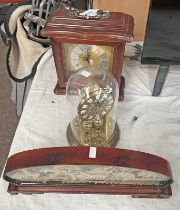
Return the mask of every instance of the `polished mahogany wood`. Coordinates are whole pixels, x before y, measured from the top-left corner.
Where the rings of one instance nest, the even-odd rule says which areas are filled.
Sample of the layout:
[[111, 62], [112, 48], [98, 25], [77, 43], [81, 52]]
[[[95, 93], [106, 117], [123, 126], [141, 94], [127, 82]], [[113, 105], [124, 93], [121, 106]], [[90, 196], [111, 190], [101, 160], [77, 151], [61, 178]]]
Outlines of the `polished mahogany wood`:
[[168, 184], [168, 186], [160, 187], [152, 187], [136, 186], [132, 187], [128, 186], [117, 186], [111, 185], [107, 186], [97, 185], [82, 186], [78, 185], [70, 186], [32, 186], [20, 186], [12, 184], [9, 184], [8, 191], [9, 193], [13, 195], [17, 195], [18, 193], [27, 194], [37, 194], [52, 193], [56, 193], [77, 194], [105, 194], [109, 194], [132, 195], [133, 198], [168, 198], [172, 196], [172, 193], [171, 188]]
[[[51, 192], [74, 193], [93, 193], [116, 194], [130, 194], [136, 197], [162, 197], [166, 198], [172, 195], [170, 185], [172, 182], [172, 176], [170, 167], [168, 162], [164, 159], [160, 157], [151, 154], [135, 151], [122, 149], [98, 147], [96, 154], [96, 158], [89, 158], [89, 147], [55, 147], [53, 148], [48, 148], [31, 150], [22, 152], [15, 154], [8, 158], [4, 173], [4, 179], [10, 182], [8, 191], [13, 194], [22, 193], [42, 193]], [[79, 185], [63, 185], [59, 186], [55, 185], [24, 185], [18, 182], [14, 183], [8, 175], [7, 173], [15, 170], [29, 167], [40, 166], [45, 166], [48, 165], [96, 165], [115, 166], [132, 168], [146, 170], [164, 175], [168, 177], [168, 181], [158, 186], [138, 185], [113, 185], [109, 184]]]
[[[63, 60], [62, 43], [84, 44], [91, 45], [96, 45], [109, 46], [114, 47], [114, 52], [113, 61], [112, 72], [116, 79], [121, 89], [125, 86], [121, 84], [121, 76], [123, 61], [124, 51], [126, 42], [132, 42], [133, 38], [134, 21], [132, 16], [118, 12], [110, 12], [110, 17], [103, 19], [92, 19], [88, 20], [86, 19], [74, 18], [69, 15], [69, 11], [61, 9], [57, 9], [50, 17], [41, 32], [42, 36], [50, 38], [52, 44], [52, 48], [57, 72], [58, 82], [54, 90], [55, 94], [65, 94], [67, 80], [65, 77], [65, 72], [66, 70], [63, 64]], [[119, 92], [123, 93], [124, 91], [120, 89]], [[121, 95], [118, 99], [122, 99]]]
[[160, 173], [167, 176], [172, 176], [169, 174], [170, 170], [169, 163], [164, 159], [160, 157], [150, 154], [142, 152], [130, 150], [114, 148], [97, 147], [97, 155], [95, 159], [89, 158], [89, 147], [55, 147], [51, 148], [47, 148], [30, 150], [17, 153], [9, 157], [5, 169], [4, 174], [6, 174], [10, 171], [28, 167], [47, 165], [66, 164], [75, 164], [82, 165], [86, 164], [90, 165], [97, 165], [116, 166], [136, 168]]
[[70, 43], [74, 43], [78, 44], [80, 40], [80, 43], [89, 44], [106, 45], [117, 46], [123, 42], [129, 42], [133, 41], [133, 34], [134, 24], [133, 17], [129, 15], [123, 13], [117, 12], [110, 12], [110, 16], [108, 18], [100, 19], [88, 19], [74, 18], [70, 16], [68, 10], [60, 9], [56, 9], [53, 13], [48, 19], [44, 28], [42, 30], [40, 35], [48, 37], [47, 36], [51, 38], [57, 42]]

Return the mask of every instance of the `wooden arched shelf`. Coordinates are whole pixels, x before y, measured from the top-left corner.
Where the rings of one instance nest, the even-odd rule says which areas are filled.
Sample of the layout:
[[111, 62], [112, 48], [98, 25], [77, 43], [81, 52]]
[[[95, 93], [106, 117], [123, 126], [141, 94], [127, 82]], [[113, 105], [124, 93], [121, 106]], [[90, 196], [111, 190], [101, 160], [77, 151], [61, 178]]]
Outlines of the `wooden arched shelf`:
[[160, 157], [146, 153], [136, 151], [113, 148], [96, 148], [96, 158], [89, 158], [90, 147], [56, 147], [54, 148], [48, 148], [31, 150], [18, 153], [10, 157], [7, 162], [4, 173], [4, 179], [10, 183], [8, 190], [10, 194], [24, 193], [26, 194], [56, 192], [60, 193], [92, 193], [115, 194], [129, 194], [135, 197], [146, 197], [167, 198], [172, 195], [170, 185], [172, 182], [172, 177], [169, 163], [164, 159]]

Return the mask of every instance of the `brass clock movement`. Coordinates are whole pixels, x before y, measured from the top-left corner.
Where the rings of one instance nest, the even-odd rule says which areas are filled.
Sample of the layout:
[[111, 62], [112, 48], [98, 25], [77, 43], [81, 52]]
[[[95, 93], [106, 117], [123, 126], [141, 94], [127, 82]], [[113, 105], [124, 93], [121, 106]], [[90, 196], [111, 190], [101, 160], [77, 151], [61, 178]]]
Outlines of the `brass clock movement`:
[[94, 16], [89, 13], [91, 12], [71, 10], [57, 9], [53, 13], [49, 18], [45, 26], [41, 32], [42, 36], [50, 38], [55, 62], [58, 81], [54, 91], [57, 94], [65, 94], [67, 81], [72, 73], [84, 67], [93, 66], [97, 66], [102, 68], [106, 71], [110, 71], [115, 77], [119, 86], [119, 99], [123, 99], [123, 95], [124, 79], [121, 75], [125, 43], [133, 41], [133, 32], [134, 24], [132, 16], [121, 13], [98, 11], [96, 11]]

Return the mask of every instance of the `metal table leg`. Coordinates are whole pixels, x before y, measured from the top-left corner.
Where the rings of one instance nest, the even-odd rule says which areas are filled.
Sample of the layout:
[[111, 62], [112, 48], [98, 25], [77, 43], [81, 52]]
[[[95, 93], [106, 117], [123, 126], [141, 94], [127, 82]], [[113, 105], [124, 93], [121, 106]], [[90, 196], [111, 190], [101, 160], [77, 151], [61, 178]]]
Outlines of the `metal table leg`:
[[160, 65], [158, 71], [156, 78], [154, 87], [153, 91], [152, 96], [159, 96], [161, 92], [165, 81], [169, 70], [169, 65]]

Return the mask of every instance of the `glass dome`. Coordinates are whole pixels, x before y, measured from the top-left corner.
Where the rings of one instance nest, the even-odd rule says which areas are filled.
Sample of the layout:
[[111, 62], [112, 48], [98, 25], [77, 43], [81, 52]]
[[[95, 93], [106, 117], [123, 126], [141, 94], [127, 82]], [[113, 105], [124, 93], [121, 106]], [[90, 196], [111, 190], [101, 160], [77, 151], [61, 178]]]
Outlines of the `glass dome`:
[[105, 71], [99, 67], [92, 66], [83, 68], [74, 73], [69, 79], [66, 88], [66, 94], [68, 103], [70, 110], [70, 117], [71, 117], [69, 125], [67, 129], [67, 138], [70, 145], [89, 146], [115, 146], [119, 138], [119, 129], [116, 121], [117, 101], [118, 103], [119, 89], [118, 84], [114, 77], [110, 71]]

